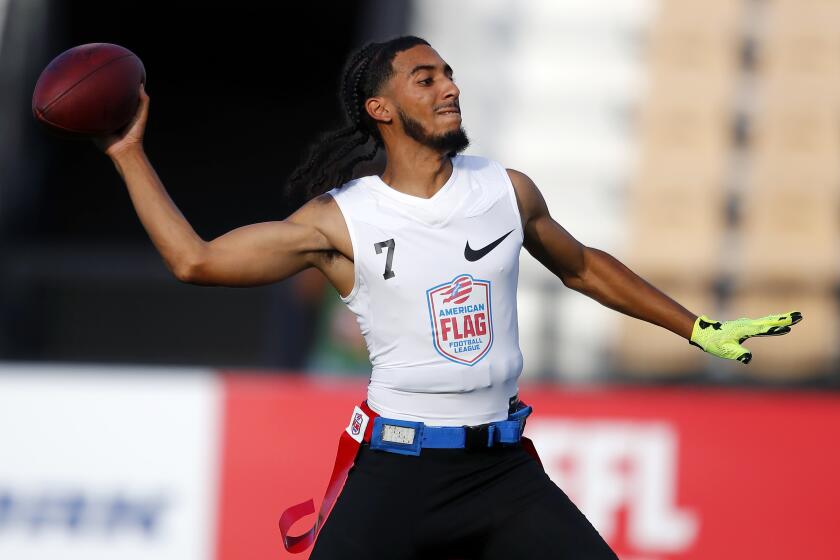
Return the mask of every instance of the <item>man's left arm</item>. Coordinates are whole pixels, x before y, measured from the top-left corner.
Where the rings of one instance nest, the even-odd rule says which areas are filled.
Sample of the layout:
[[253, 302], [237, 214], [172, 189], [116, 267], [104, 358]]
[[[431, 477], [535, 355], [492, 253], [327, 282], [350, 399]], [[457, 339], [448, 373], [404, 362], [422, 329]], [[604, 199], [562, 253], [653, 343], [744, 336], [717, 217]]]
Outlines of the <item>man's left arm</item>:
[[528, 176], [515, 170], [507, 170], [515, 190], [524, 229], [524, 247], [542, 264], [551, 271], [568, 287], [590, 297], [608, 307], [627, 315], [655, 324], [675, 333], [704, 350], [717, 356], [749, 363], [752, 354], [740, 344], [749, 337], [785, 334], [790, 331], [790, 326], [802, 319], [801, 313], [795, 312], [770, 316], [759, 319], [740, 319], [736, 321], [716, 322], [704, 316], [698, 317], [639, 276], [606, 252], [582, 245], [551, 217], [543, 196]]

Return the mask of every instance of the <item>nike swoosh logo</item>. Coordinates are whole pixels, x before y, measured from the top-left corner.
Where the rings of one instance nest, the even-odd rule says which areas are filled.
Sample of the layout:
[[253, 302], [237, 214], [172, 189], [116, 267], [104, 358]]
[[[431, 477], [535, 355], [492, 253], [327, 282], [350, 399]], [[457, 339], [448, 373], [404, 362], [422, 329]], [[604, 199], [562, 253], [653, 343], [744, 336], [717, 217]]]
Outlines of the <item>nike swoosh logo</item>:
[[482, 248], [475, 250], [471, 248], [468, 240], [465, 246], [464, 253], [466, 260], [473, 262], [479, 260], [490, 252], [496, 247], [509, 235], [514, 231], [513, 229], [491, 243]]

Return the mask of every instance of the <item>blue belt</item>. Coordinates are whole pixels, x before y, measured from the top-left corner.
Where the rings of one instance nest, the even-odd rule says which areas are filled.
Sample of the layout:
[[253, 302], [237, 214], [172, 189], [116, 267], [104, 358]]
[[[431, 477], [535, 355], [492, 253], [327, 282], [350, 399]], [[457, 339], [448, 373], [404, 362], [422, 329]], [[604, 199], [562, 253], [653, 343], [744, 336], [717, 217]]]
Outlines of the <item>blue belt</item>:
[[474, 450], [491, 447], [497, 444], [515, 444], [521, 440], [526, 420], [533, 408], [520, 402], [516, 411], [510, 414], [507, 419], [476, 426], [451, 427], [447, 426], [428, 426], [421, 422], [406, 421], [375, 416], [369, 442], [370, 448], [404, 455], [419, 455], [422, 448], [440, 448]]

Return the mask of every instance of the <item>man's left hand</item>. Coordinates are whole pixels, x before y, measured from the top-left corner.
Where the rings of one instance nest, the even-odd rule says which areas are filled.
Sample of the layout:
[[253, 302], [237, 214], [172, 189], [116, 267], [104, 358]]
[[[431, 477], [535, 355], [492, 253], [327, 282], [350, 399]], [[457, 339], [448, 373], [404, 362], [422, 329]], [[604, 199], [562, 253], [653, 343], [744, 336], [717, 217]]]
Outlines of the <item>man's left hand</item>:
[[744, 318], [722, 322], [712, 320], [704, 315], [699, 317], [695, 322], [689, 343], [709, 353], [722, 358], [737, 360], [745, 364], [749, 363], [752, 358], [752, 353], [740, 344], [749, 338], [756, 336], [777, 336], [786, 334], [791, 331], [791, 326], [801, 321], [803, 317], [799, 311], [793, 311], [788, 313], [772, 315], [756, 319]]

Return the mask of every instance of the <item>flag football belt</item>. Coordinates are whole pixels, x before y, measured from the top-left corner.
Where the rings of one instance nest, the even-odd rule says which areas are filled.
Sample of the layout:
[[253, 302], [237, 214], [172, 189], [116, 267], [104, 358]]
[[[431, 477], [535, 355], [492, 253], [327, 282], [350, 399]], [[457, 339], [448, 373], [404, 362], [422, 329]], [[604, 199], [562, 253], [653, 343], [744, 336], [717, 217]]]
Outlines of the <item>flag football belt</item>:
[[[533, 409], [520, 402], [521, 407], [505, 420], [474, 426], [452, 427], [446, 426], [427, 426], [421, 422], [417, 422], [385, 418], [377, 415], [372, 416], [372, 429], [369, 437], [365, 434], [364, 441], [370, 443], [370, 449], [408, 455], [419, 455], [423, 448], [475, 450], [490, 447], [496, 444], [514, 444], [520, 442], [526, 419]], [[354, 419], [361, 410], [357, 409], [354, 413], [354, 418], [349, 428], [352, 432]]]
[[315, 512], [314, 503], [311, 499], [286, 509], [280, 517], [279, 525], [286, 550], [293, 553], [303, 552], [313, 544], [319, 531], [329, 515], [345, 483], [362, 443], [368, 443], [371, 449], [406, 455], [420, 455], [422, 448], [479, 450], [498, 445], [511, 445], [521, 442], [526, 451], [540, 462], [531, 440], [522, 436], [527, 417], [531, 414], [533, 408], [517, 400], [507, 419], [477, 426], [452, 427], [448, 426], [427, 426], [423, 423], [381, 417], [368, 406], [366, 401], [355, 407], [349, 424], [341, 435], [334, 466], [317, 519], [313, 527], [301, 535], [293, 536], [288, 534], [289, 529], [300, 519]]

